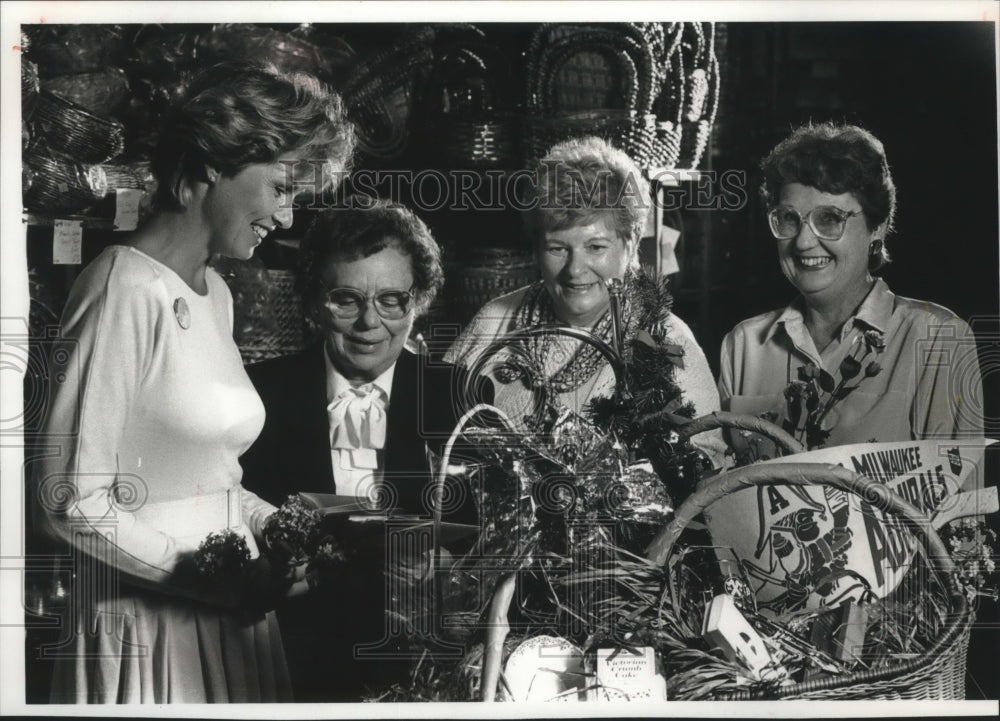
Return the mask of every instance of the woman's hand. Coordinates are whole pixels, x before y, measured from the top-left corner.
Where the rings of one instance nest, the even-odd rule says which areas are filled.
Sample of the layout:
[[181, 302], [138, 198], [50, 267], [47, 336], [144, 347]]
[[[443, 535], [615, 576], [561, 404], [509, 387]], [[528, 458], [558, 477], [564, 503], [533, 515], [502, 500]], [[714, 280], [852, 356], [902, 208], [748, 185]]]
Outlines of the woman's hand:
[[304, 593], [308, 588], [305, 579], [304, 565], [291, 567], [272, 561], [268, 554], [263, 553], [251, 561], [246, 571], [241, 591], [240, 607], [244, 614], [246, 620], [251, 621], [258, 619], [269, 611], [273, 610], [283, 599]]
[[314, 577], [310, 577], [307, 573], [308, 562], [299, 565], [289, 568], [287, 576], [291, 583], [284, 595], [286, 599], [304, 595], [313, 589], [316, 585], [316, 581]]

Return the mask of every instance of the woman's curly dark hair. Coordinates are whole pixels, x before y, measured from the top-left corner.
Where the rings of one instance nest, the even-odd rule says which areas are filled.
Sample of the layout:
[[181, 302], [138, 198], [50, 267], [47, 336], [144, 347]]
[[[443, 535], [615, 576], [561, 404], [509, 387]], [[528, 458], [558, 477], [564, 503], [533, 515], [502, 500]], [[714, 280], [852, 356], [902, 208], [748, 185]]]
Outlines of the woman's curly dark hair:
[[306, 306], [306, 319], [311, 319], [323, 290], [320, 278], [328, 264], [334, 261], [351, 261], [371, 256], [388, 247], [394, 247], [410, 258], [414, 282], [413, 288], [416, 298], [416, 316], [425, 311], [445, 283], [440, 250], [429, 229], [419, 217], [403, 205], [380, 199], [352, 196], [344, 207], [329, 208], [319, 213], [306, 232], [300, 246], [297, 288]]
[[232, 175], [251, 164], [275, 162], [289, 152], [305, 162], [301, 169], [324, 167], [322, 182], [315, 183], [318, 189], [332, 185], [349, 169], [356, 141], [354, 127], [348, 119], [340, 96], [306, 73], [285, 73], [268, 64], [226, 62], [206, 69], [189, 84], [182, 97], [169, 112], [162, 127], [152, 168], [158, 182], [156, 201], [160, 207], [180, 207], [183, 202], [181, 192], [185, 181], [206, 178], [206, 165], [226, 175]]
[[[782, 186], [792, 183], [799, 183], [830, 194], [850, 193], [859, 201], [870, 232], [884, 223], [887, 235], [892, 228], [895, 211], [895, 189], [882, 143], [868, 131], [855, 125], [826, 123], [804, 125], [794, 130], [790, 136], [775, 146], [761, 164], [763, 179], [760, 191], [767, 208], [773, 208], [779, 203]], [[876, 257], [872, 270], [877, 269], [890, 260], [883, 241], [880, 257]]]

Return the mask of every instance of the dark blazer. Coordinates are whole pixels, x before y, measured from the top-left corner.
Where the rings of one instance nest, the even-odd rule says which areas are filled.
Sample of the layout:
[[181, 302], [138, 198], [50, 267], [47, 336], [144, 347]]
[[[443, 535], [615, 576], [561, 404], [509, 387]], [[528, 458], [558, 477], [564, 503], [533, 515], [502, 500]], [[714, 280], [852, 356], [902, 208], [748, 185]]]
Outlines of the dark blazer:
[[[366, 687], [372, 691], [402, 676], [407, 664], [402, 660], [355, 661], [354, 645], [377, 642], [384, 636], [388, 589], [382, 574], [383, 549], [374, 544], [369, 554], [349, 549], [354, 554], [338, 581], [286, 602], [277, 609], [296, 701], [359, 701]], [[266, 420], [259, 438], [241, 458], [244, 486], [275, 505], [281, 505], [289, 495], [299, 492], [334, 493], [326, 405], [326, 370], [323, 346], [321, 342], [302, 352], [249, 366], [247, 371], [265, 406]], [[462, 368], [403, 351], [396, 363], [387, 415], [384, 480], [395, 488], [394, 512], [430, 516], [424, 497], [432, 479], [426, 457], [426, 446], [440, 454], [460, 416], [476, 402], [493, 402], [492, 384], [480, 384], [471, 399], [461, 398], [467, 375]], [[445, 514], [445, 520], [476, 523], [475, 506], [466, 486], [461, 488], [465, 501]]]
[[[329, 441], [324, 350], [321, 343], [301, 352], [249, 366], [247, 371], [265, 406], [266, 418], [262, 432], [254, 444], [241, 458], [244, 486], [275, 505], [281, 505], [291, 493], [301, 492], [334, 493], [334, 484]], [[475, 402], [493, 400], [492, 386], [485, 381], [477, 387], [473, 399], [461, 399], [466, 377], [464, 369], [439, 361], [432, 361], [405, 350], [399, 356], [394, 373], [387, 419], [385, 458], [385, 483], [393, 485], [397, 511], [422, 515], [431, 514], [422, 497], [430, 477], [426, 453], [426, 445], [439, 455], [461, 415]], [[457, 517], [454, 513], [449, 520], [476, 521], [466, 507]]]

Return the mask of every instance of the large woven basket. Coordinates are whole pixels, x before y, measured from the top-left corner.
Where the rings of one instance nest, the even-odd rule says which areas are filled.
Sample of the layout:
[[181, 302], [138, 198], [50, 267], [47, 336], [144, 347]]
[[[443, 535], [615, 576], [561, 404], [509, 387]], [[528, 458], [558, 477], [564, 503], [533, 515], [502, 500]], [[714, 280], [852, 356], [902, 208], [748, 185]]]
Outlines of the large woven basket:
[[107, 195], [109, 188], [108, 179], [104, 168], [99, 165], [85, 165], [64, 160], [59, 160], [29, 152], [24, 154], [22, 172], [22, 201], [25, 208], [33, 212], [52, 215], [81, 213], [93, 207]]
[[98, 71], [106, 67], [119, 65], [125, 40], [122, 26], [96, 23], [46, 23], [22, 26], [22, 37], [27, 37], [27, 46], [22, 48], [38, 66], [42, 77]]
[[715, 28], [713, 23], [679, 23], [674, 30], [663, 62], [664, 72], [660, 91], [653, 105], [654, 111], [660, 119], [658, 138], [677, 151], [670, 162], [663, 162], [661, 166], [692, 170], [699, 166], [709, 142], [718, 109], [720, 84], [720, 66], [715, 51]]
[[435, 30], [429, 26], [419, 26], [404, 33], [391, 48], [377, 52], [359, 63], [341, 90], [351, 118], [357, 124], [359, 154], [371, 160], [384, 160], [398, 157], [405, 149], [409, 139], [411, 114], [426, 72], [433, 62]]
[[538, 275], [537, 267], [531, 255], [505, 248], [493, 247], [483, 247], [470, 252], [460, 272], [451, 273], [452, 277], [457, 279], [451, 293], [451, 299], [457, 308], [462, 322], [469, 320], [488, 301], [527, 285], [537, 279]]
[[37, 97], [30, 121], [32, 128], [32, 143], [81, 163], [96, 164], [106, 162], [121, 154], [124, 149], [124, 126], [116, 119], [99, 117], [72, 103], [52, 93], [42, 90]]
[[[291, 271], [267, 270], [267, 281], [256, 288], [234, 292], [234, 309], [237, 320], [235, 336], [244, 364], [255, 363], [302, 350], [308, 343], [301, 300], [294, 286], [295, 273]], [[252, 319], [256, 322], [240, 324], [239, 319], [245, 314], [241, 308], [241, 300], [243, 305], [250, 304], [255, 308], [266, 307], [268, 317]]]
[[499, 113], [477, 118], [443, 116], [438, 131], [438, 146], [448, 167], [463, 169], [472, 168], [515, 167], [519, 159], [520, 131], [518, 119], [510, 114]]
[[120, 68], [108, 67], [99, 71], [69, 75], [62, 75], [45, 78], [40, 81], [41, 89], [48, 91], [99, 117], [105, 118], [113, 115], [122, 108], [131, 96], [131, 88], [125, 71]]
[[662, 165], [657, 161], [656, 130], [655, 117], [651, 114], [640, 115], [628, 110], [597, 110], [585, 112], [572, 113], [557, 117], [531, 116], [524, 117], [523, 140], [525, 167], [534, 167], [553, 145], [574, 138], [593, 136], [602, 138], [626, 153], [641, 166], [648, 167]]
[[525, 167], [533, 167], [553, 145], [568, 139], [592, 135], [600, 137], [629, 155], [642, 167], [664, 166], [663, 145], [657, 143], [655, 114], [651, 113], [658, 72], [652, 46], [632, 23], [612, 26], [541, 26], [536, 32], [526, 54], [526, 105], [533, 112], [525, 119], [523, 137]]
[[[861, 496], [871, 505], [900, 519], [923, 547], [929, 564], [946, 585], [951, 607], [941, 632], [924, 654], [902, 660], [876, 670], [855, 672], [778, 687], [770, 691], [769, 698], [858, 700], [939, 699], [961, 699], [965, 697], [965, 673], [968, 643], [974, 616], [954, 578], [954, 567], [947, 549], [924, 513], [885, 486], [839, 466], [803, 463], [774, 465], [760, 464], [736, 469], [708, 480], [677, 509], [675, 517], [650, 544], [647, 556], [655, 563], [666, 564], [678, 539], [689, 523], [715, 502], [725, 496], [746, 488], [768, 485], [829, 485]], [[725, 700], [747, 700], [766, 696], [746, 694], [727, 696]]]

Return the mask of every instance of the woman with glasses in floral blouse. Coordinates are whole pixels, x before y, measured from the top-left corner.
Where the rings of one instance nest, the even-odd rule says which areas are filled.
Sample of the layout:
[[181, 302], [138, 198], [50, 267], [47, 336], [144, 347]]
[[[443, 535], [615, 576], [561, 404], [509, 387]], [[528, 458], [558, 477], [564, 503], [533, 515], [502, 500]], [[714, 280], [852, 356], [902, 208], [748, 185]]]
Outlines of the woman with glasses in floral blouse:
[[[895, 210], [895, 189], [881, 141], [857, 126], [828, 124], [801, 126], [773, 149], [763, 162], [763, 196], [782, 271], [800, 294], [788, 307], [756, 316], [738, 324], [723, 340], [719, 389], [724, 410], [756, 414], [771, 412], [810, 447], [860, 442], [983, 436], [982, 388], [974, 338], [968, 325], [944, 307], [895, 295], [874, 272], [889, 261], [886, 243]], [[814, 428], [806, 428], [811, 410]], [[809, 389], [818, 389], [818, 403]]]

